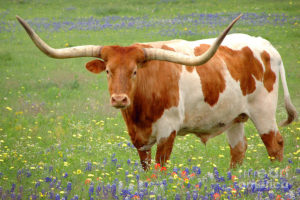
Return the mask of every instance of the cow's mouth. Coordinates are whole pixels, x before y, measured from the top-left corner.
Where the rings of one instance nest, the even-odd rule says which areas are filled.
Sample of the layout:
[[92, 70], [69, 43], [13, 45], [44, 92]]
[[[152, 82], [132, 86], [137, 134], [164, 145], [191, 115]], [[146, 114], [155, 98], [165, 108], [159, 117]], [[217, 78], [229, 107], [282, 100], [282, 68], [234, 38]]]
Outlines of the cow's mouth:
[[114, 108], [119, 109], [125, 109], [130, 105], [112, 105]]

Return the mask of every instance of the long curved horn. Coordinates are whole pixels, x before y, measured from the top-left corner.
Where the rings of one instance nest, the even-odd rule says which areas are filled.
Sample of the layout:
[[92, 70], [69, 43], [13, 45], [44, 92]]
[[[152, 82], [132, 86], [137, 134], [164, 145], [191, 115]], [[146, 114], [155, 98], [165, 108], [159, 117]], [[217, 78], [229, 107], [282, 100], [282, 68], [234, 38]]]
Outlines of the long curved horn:
[[239, 20], [242, 15], [243, 14], [241, 14], [231, 22], [231, 23], [215, 41], [211, 46], [206, 52], [199, 56], [191, 56], [176, 52], [161, 49], [153, 48], [143, 48], [146, 60], [159, 60], [172, 62], [185, 65], [191, 66], [195, 66], [203, 64], [209, 60], [215, 53], [225, 37], [235, 23]]
[[101, 46], [89, 45], [79, 46], [67, 48], [57, 49], [55, 49], [47, 45], [34, 31], [23, 19], [18, 16], [16, 16], [17, 19], [24, 28], [32, 40], [39, 49], [44, 53], [50, 57], [55, 58], [65, 58], [86, 57], [100, 57]]

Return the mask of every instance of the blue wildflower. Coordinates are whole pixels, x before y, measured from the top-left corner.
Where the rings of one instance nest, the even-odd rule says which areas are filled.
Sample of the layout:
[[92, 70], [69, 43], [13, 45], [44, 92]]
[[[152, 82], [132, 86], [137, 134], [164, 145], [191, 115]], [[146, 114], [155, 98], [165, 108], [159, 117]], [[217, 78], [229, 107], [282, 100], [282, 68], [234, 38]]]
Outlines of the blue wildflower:
[[197, 200], [198, 198], [198, 192], [197, 191], [193, 191], [192, 198], [193, 196], [193, 200]]
[[94, 192], [94, 185], [92, 183], [89, 188], [89, 193], [88, 191], [90, 198], [91, 196]]
[[103, 193], [105, 197], [106, 199], [107, 197], [109, 192], [107, 188], [103, 185]]
[[73, 183], [69, 182], [67, 184], [67, 190], [69, 193], [72, 189], [72, 184]]
[[87, 162], [87, 166], [85, 170], [87, 171], [91, 171], [92, 169], [92, 163], [91, 162]]
[[195, 166], [193, 167], [193, 171], [196, 175], [200, 175], [201, 173], [201, 169], [199, 167]]
[[230, 170], [229, 172], [228, 170], [227, 175], [228, 180], [231, 180], [232, 178], [232, 174]]
[[51, 182], [53, 180], [49, 177], [46, 177], [45, 180], [45, 182]]
[[116, 184], [112, 184], [111, 189], [111, 193], [114, 198], [116, 196], [116, 192], [117, 188], [116, 189]]
[[29, 171], [27, 171], [26, 175], [27, 177], [31, 177], [31, 172]]
[[11, 195], [10, 195], [12, 200], [15, 200], [16, 198], [16, 197], [15, 193], [11, 193]]
[[69, 177], [68, 176], [68, 173], [64, 173], [63, 176], [65, 178]]
[[14, 193], [16, 186], [16, 184], [14, 183], [12, 184], [11, 193]]
[[38, 180], [35, 185], [35, 188], [38, 188], [40, 186], [40, 182]]
[[189, 175], [190, 173], [189, 168], [185, 168], [186, 174]]
[[179, 194], [176, 194], [175, 196], [175, 200], [181, 200], [181, 198]]
[[186, 196], [186, 200], [190, 200], [191, 198], [190, 192], [188, 191], [187, 190]]

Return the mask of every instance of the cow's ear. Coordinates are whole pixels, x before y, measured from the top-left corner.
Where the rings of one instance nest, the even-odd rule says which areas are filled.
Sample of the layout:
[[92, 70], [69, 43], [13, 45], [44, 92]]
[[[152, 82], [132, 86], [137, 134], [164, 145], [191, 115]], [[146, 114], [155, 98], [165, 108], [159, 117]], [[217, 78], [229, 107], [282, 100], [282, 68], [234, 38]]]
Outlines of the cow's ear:
[[103, 61], [96, 59], [97, 60], [93, 60], [87, 63], [86, 64], [86, 69], [93, 73], [97, 73], [96, 74], [100, 73], [106, 69], [105, 63]]

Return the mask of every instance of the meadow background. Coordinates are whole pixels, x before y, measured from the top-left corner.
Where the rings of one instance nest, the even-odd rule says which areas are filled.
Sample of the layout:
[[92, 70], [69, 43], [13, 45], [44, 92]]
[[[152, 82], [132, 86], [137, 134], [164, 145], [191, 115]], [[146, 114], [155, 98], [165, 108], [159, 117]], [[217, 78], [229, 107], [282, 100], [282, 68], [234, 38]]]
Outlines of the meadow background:
[[[279, 51], [285, 64], [287, 80], [292, 100], [300, 113], [300, 1], [290, 0], [230, 0], [226, 1], [216, 0], [161, 0], [157, 1], [117, 0], [113, 1], [91, 0], [87, 1], [71, 0], [0, 0], [0, 199], [237, 199], [300, 199], [300, 123], [296, 122], [280, 130], [285, 140], [284, 162], [270, 162], [265, 148], [250, 120], [246, 125], [246, 136], [248, 140], [248, 148], [243, 166], [229, 171], [230, 151], [224, 134], [209, 141], [205, 147], [194, 135], [176, 138], [171, 160], [165, 168], [153, 164], [149, 171], [144, 172], [141, 168], [136, 150], [131, 143], [119, 110], [110, 107], [105, 74], [95, 75], [88, 72], [84, 66], [91, 58], [79, 58], [60, 60], [51, 59], [38, 50], [15, 19], [16, 14], [25, 19], [47, 43], [56, 48], [87, 44], [102, 45], [129, 45], [136, 42], [144, 42], [180, 38], [188, 40], [215, 37], [240, 13], [245, 13], [230, 32], [240, 32], [268, 39]], [[280, 87], [277, 117], [279, 122], [287, 117], [283, 104], [283, 95]], [[152, 158], [155, 153], [155, 146], [152, 152]]]

